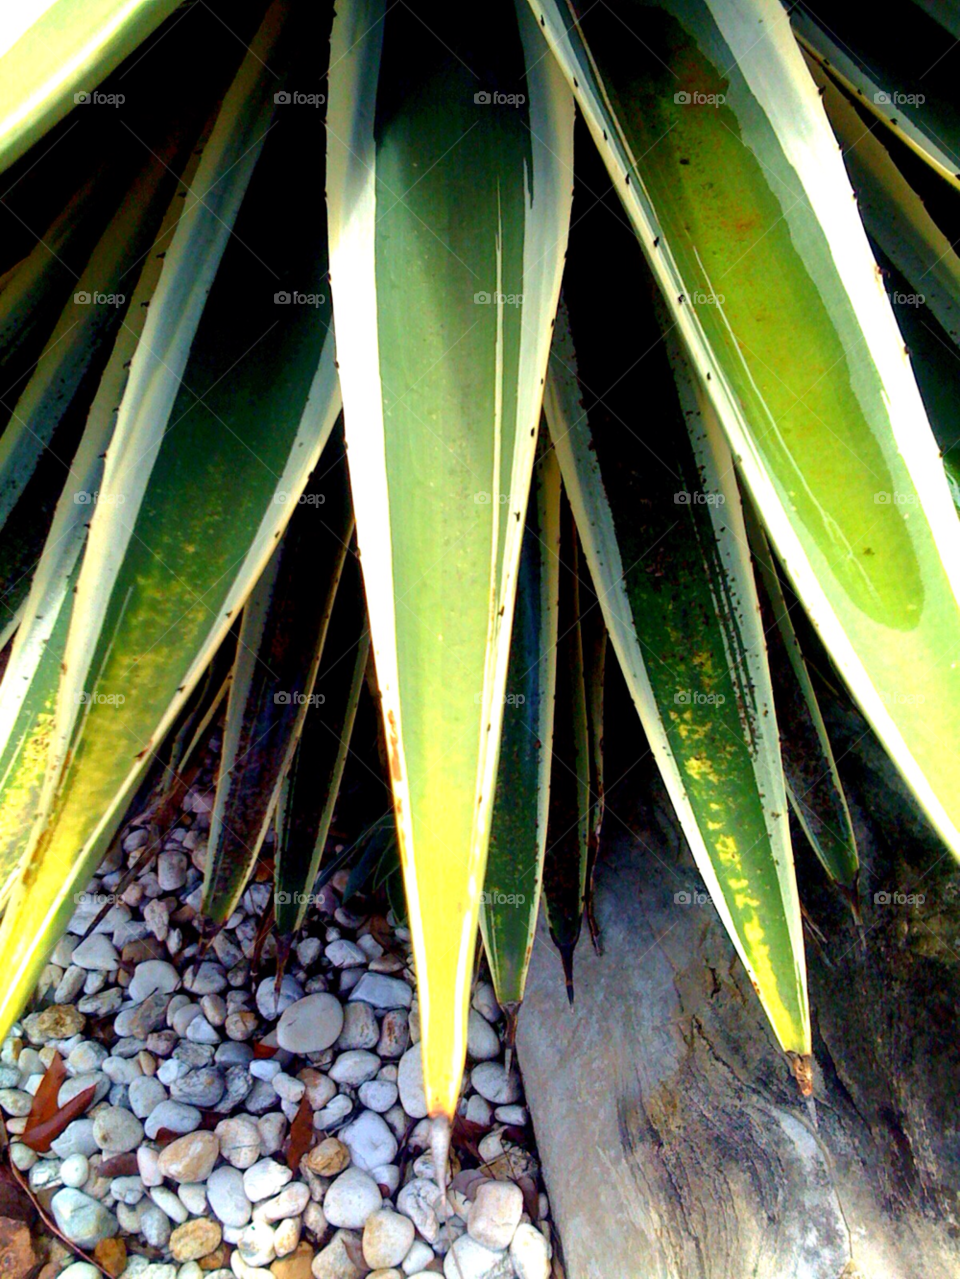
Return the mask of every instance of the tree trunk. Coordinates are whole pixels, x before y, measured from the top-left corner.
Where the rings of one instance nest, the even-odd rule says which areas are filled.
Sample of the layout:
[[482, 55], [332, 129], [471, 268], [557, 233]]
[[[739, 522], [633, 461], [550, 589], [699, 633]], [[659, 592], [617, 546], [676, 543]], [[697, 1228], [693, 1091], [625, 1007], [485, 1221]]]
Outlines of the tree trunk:
[[814, 1104], [804, 1103], [695, 869], [658, 780], [647, 778], [642, 799], [631, 807], [616, 795], [606, 817], [596, 905], [606, 953], [596, 956], [584, 932], [576, 954], [576, 1004], [568, 1008], [559, 959], [541, 922], [519, 1028], [518, 1049], [553, 1212], [562, 1243], [567, 1279], [956, 1279], [960, 1272], [957, 1213], [960, 1184], [960, 1053], [955, 1025], [960, 987], [960, 878], [955, 861], [937, 842], [857, 714], [833, 705], [830, 726], [860, 840], [864, 948], [847, 907], [794, 830], [798, 877], [809, 924], [806, 935], [816, 1063]]

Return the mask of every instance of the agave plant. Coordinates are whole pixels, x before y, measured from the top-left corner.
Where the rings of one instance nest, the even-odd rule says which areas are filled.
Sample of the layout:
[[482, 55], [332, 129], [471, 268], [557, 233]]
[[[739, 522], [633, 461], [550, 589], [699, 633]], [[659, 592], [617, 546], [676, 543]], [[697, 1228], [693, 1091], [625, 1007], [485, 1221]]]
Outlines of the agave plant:
[[[572, 996], [575, 949], [589, 908], [603, 814], [603, 697], [606, 666], [617, 662], [699, 870], [803, 1092], [811, 1091], [810, 1022], [789, 813], [856, 912], [858, 860], [849, 813], [793, 615], [803, 608], [846, 685], [949, 849], [960, 855], [960, 562], [952, 364], [927, 346], [914, 374], [884, 284], [923, 293], [929, 320], [906, 319], [956, 355], [960, 267], [934, 211], [952, 182], [950, 117], [887, 110], [913, 83], [899, 46], [842, 46], [801, 6], [789, 18], [774, 0], [493, 0], [485, 6], [355, 0], [178, 6], [176, 0], [56, 0], [15, 20], [0, 62], [0, 158], [10, 234], [0, 253], [0, 346], [5, 424], [0, 440], [0, 548], [7, 666], [0, 692], [1, 1035], [19, 1014], [82, 888], [160, 761], [164, 787], [183, 787], [202, 735], [224, 714], [224, 748], [207, 857], [203, 910], [214, 928], [230, 914], [275, 823], [276, 927], [288, 942], [319, 872], [363, 685], [376, 687], [396, 837], [378, 820], [360, 862], [398, 846], [417, 969], [425, 1090], [440, 1155], [459, 1094], [479, 924], [497, 993], [515, 1026], [541, 898]], [[924, 6], [915, 26], [920, 44], [954, 19]], [[188, 89], [172, 105], [162, 89], [174, 69]], [[864, 195], [862, 223], [843, 159]], [[861, 127], [871, 111], [888, 133]]]

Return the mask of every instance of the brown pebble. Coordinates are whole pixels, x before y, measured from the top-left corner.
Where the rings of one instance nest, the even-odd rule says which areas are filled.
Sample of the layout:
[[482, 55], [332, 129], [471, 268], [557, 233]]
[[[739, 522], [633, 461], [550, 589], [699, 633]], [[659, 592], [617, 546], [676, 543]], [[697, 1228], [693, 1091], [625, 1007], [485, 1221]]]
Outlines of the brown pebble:
[[106, 1238], [98, 1242], [94, 1250], [94, 1257], [98, 1264], [110, 1275], [115, 1279], [123, 1272], [127, 1264], [127, 1251], [125, 1241], [121, 1238]]
[[314, 1254], [314, 1248], [305, 1241], [298, 1244], [297, 1248], [288, 1256], [276, 1259], [269, 1267], [276, 1279], [311, 1279], [311, 1266]]
[[350, 1162], [350, 1153], [348, 1148], [334, 1136], [323, 1140], [303, 1156], [302, 1163], [312, 1172], [320, 1176], [334, 1176], [344, 1170]]

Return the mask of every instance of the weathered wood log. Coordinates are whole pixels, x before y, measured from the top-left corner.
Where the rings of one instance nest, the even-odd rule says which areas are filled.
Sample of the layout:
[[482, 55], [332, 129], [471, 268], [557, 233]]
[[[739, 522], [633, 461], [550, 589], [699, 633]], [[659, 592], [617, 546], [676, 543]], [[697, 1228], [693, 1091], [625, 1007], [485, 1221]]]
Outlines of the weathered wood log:
[[933, 835], [856, 713], [832, 706], [830, 722], [861, 845], [865, 947], [845, 905], [795, 831], [799, 883], [808, 920], [807, 945], [816, 1062], [814, 1106], [804, 1103], [701, 882], [657, 780], [647, 777], [630, 805], [617, 791], [609, 795], [596, 902], [606, 952], [598, 958], [584, 935], [576, 952], [576, 1004], [568, 1008], [558, 955], [540, 928], [516, 1045], [569, 1279], [956, 1279], [960, 1274], [960, 1050], [956, 1026], [960, 987], [960, 872]]

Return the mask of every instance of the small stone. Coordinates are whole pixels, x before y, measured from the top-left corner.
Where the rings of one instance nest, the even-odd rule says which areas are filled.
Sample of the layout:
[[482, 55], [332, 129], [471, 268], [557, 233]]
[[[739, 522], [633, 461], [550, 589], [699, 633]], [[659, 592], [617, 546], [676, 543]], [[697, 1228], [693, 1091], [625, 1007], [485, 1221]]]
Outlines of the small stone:
[[87, 1018], [71, 1005], [53, 1004], [41, 1012], [29, 1015], [23, 1021], [24, 1032], [31, 1043], [44, 1044], [50, 1040], [64, 1040], [82, 1032]]
[[375, 1269], [400, 1265], [414, 1240], [415, 1231], [413, 1223], [405, 1216], [385, 1207], [372, 1213], [366, 1221], [363, 1232], [363, 1256], [368, 1265]]
[[325, 1177], [334, 1177], [348, 1167], [351, 1158], [349, 1148], [335, 1137], [329, 1137], [320, 1142], [303, 1156], [302, 1163], [314, 1174]]
[[405, 1185], [397, 1196], [396, 1205], [398, 1211], [409, 1217], [420, 1233], [428, 1243], [434, 1243], [438, 1237], [440, 1224], [436, 1208], [441, 1193], [435, 1182], [420, 1178], [414, 1178]]
[[543, 1234], [529, 1223], [521, 1222], [517, 1228], [510, 1246], [510, 1256], [518, 1279], [549, 1279], [551, 1267], [549, 1245]]
[[129, 1084], [135, 1079], [142, 1076], [142, 1071], [135, 1057], [127, 1057], [113, 1056], [105, 1059], [101, 1066], [101, 1070], [110, 1078], [113, 1083]]
[[261, 1138], [257, 1123], [243, 1115], [222, 1120], [216, 1127], [215, 1131], [220, 1140], [220, 1150], [222, 1155], [233, 1168], [244, 1170], [256, 1163], [261, 1154]]
[[402, 1265], [403, 1272], [409, 1276], [422, 1272], [434, 1259], [433, 1250], [421, 1240], [414, 1240], [413, 1244], [403, 1260]]
[[84, 938], [73, 951], [72, 963], [86, 970], [111, 972], [119, 968], [120, 956], [109, 937], [102, 933], [95, 933]]
[[119, 1227], [116, 1217], [95, 1199], [75, 1188], [65, 1188], [58, 1191], [50, 1202], [59, 1230], [70, 1241], [90, 1250], [102, 1239], [115, 1235]]
[[94, 1256], [99, 1265], [114, 1279], [118, 1279], [119, 1275], [125, 1270], [127, 1262], [127, 1251], [124, 1239], [111, 1237], [101, 1240], [94, 1249]]
[[257, 1126], [260, 1136], [260, 1144], [263, 1155], [269, 1155], [279, 1151], [282, 1147], [287, 1129], [287, 1119], [281, 1112], [271, 1112], [259, 1117], [257, 1121]]
[[[383, 1059], [395, 1059], [401, 1057], [410, 1044], [409, 1015], [403, 1010], [390, 1010], [384, 1014], [380, 1029], [380, 1037], [376, 1047], [377, 1054]], [[363, 1004], [348, 1004], [348, 1007], [368, 1007]]]
[[278, 997], [275, 987], [275, 977], [267, 977], [259, 983], [256, 993], [256, 1004], [261, 1016], [268, 1020], [273, 1020], [302, 998], [304, 993], [302, 987], [289, 973], [282, 978], [280, 993]]
[[100, 1110], [94, 1119], [94, 1136], [100, 1149], [107, 1155], [113, 1155], [135, 1150], [142, 1142], [144, 1135], [144, 1128], [139, 1119], [129, 1111], [116, 1106], [109, 1106]]
[[278, 1257], [286, 1256], [294, 1252], [300, 1242], [301, 1228], [300, 1216], [293, 1216], [282, 1220], [276, 1227], [274, 1237], [274, 1246]]
[[[28, 1171], [37, 1162], [38, 1156], [30, 1147], [20, 1142], [12, 1142], [10, 1148], [10, 1156], [12, 1164], [20, 1171]], [[81, 1186], [86, 1179], [86, 1174], [80, 1182], [65, 1182], [65, 1184]]]
[[508, 1254], [491, 1250], [478, 1243], [466, 1233], [455, 1240], [444, 1258], [444, 1276], [448, 1279], [512, 1279], [513, 1267]]
[[165, 1248], [170, 1237], [172, 1228], [170, 1218], [154, 1203], [149, 1203], [143, 1209], [140, 1215], [140, 1231], [145, 1241], [152, 1247], [160, 1249]]
[[83, 968], [72, 964], [65, 972], [54, 992], [54, 1001], [59, 1004], [70, 1003], [77, 998], [84, 986], [87, 974]]
[[488, 1021], [493, 1024], [499, 1021], [502, 1015], [492, 984], [488, 982], [480, 982], [477, 987], [472, 1000], [472, 1007]]
[[181, 1038], [185, 1036], [190, 1023], [193, 1019], [203, 1015], [199, 1003], [188, 1002], [181, 1004], [174, 1008], [175, 1001], [171, 1001], [167, 1014], [168, 1021]]
[[372, 1212], [380, 1208], [382, 1204], [382, 1197], [376, 1182], [365, 1172], [359, 1168], [351, 1167], [339, 1175], [330, 1185], [324, 1198], [323, 1207], [324, 1213], [330, 1225], [355, 1229], [361, 1229]]
[[228, 1040], [220, 1044], [215, 1053], [214, 1059], [217, 1064], [225, 1066], [236, 1065], [243, 1065], [248, 1066], [252, 1064], [253, 1056], [253, 1049], [247, 1044]]
[[68, 1266], [59, 1273], [58, 1279], [100, 1279], [100, 1273], [96, 1266], [86, 1262], [78, 1261]]
[[159, 1152], [149, 1146], [141, 1146], [137, 1153], [138, 1171], [145, 1187], [152, 1187], [162, 1184], [163, 1175], [159, 1167]]
[[155, 1139], [162, 1130], [182, 1134], [191, 1133], [197, 1129], [202, 1119], [201, 1113], [196, 1107], [176, 1101], [166, 1100], [159, 1103], [150, 1113], [144, 1125], [147, 1137]]
[[348, 1241], [356, 1252], [360, 1246], [360, 1236], [339, 1229], [328, 1245], [313, 1258], [312, 1271], [314, 1279], [361, 1279], [363, 1271], [353, 1260], [348, 1249]]
[[130, 1081], [128, 1096], [132, 1111], [139, 1119], [146, 1119], [154, 1109], [167, 1099], [167, 1092], [162, 1083], [155, 1077], [143, 1075]]
[[525, 1107], [518, 1105], [505, 1105], [497, 1108], [495, 1112], [496, 1121], [504, 1125], [521, 1127], [526, 1125], [529, 1121], [528, 1113]]
[[[290, 1255], [278, 1254], [278, 1259], [269, 1267], [275, 1279], [310, 1279], [314, 1249], [308, 1244], [304, 1242], [296, 1244]], [[279, 1237], [280, 1230], [276, 1233]]]
[[88, 1040], [83, 1040], [70, 1052], [66, 1059], [67, 1072], [73, 1075], [95, 1072], [99, 1070], [103, 1062], [109, 1055], [105, 1047], [101, 1044]]
[[291, 1180], [293, 1175], [290, 1169], [270, 1158], [260, 1160], [245, 1171], [243, 1175], [244, 1189], [249, 1199], [255, 1203], [276, 1195]]
[[[178, 1270], [176, 1279], [203, 1279], [204, 1271], [198, 1261], [189, 1261], [181, 1264]], [[216, 1257], [216, 1266], [207, 1268], [219, 1268], [220, 1264], [224, 1258], [220, 1254], [220, 1245], [211, 1254], [207, 1254], [205, 1260], [211, 1256]]]
[[171, 1099], [203, 1109], [214, 1107], [223, 1095], [225, 1082], [217, 1068], [210, 1066], [197, 1068], [174, 1080], [170, 1085]]
[[180, 1263], [197, 1260], [209, 1254], [219, 1245], [222, 1235], [221, 1225], [209, 1218], [202, 1217], [187, 1222], [179, 1226], [172, 1232], [169, 1242], [170, 1251], [175, 1261]]
[[410, 1008], [413, 998], [413, 991], [407, 983], [400, 979], [367, 972], [350, 994], [350, 1001], [361, 1000], [377, 1008], [386, 1009]]
[[314, 1127], [319, 1130], [331, 1130], [340, 1125], [353, 1110], [353, 1102], [345, 1095], [341, 1094], [334, 1097], [328, 1105], [314, 1114]]
[[186, 881], [189, 862], [186, 856], [182, 853], [174, 851], [165, 851], [158, 856], [157, 863], [157, 876], [160, 887], [163, 892], [174, 892], [181, 888]]
[[213, 1168], [219, 1153], [219, 1140], [213, 1132], [195, 1131], [172, 1142], [159, 1155], [159, 1168], [163, 1174], [178, 1182], [192, 1182], [205, 1181]]
[[322, 1238], [327, 1233], [328, 1225], [322, 1208], [321, 1203], [312, 1199], [305, 1210], [302, 1220], [303, 1227], [318, 1239]]
[[369, 1004], [359, 1002], [347, 1004], [343, 1009], [343, 1025], [336, 1043], [337, 1050], [360, 1049], [370, 1049], [376, 1046], [380, 1037], [380, 1031], [373, 1008]]
[[350, 1151], [353, 1164], [367, 1172], [379, 1165], [391, 1163], [398, 1150], [398, 1143], [393, 1133], [381, 1116], [371, 1111], [363, 1111], [355, 1120], [341, 1129], [339, 1136]]
[[129, 1036], [140, 1039], [146, 1039], [153, 1031], [162, 1026], [167, 1016], [170, 999], [168, 994], [161, 990], [157, 990], [135, 1006], [121, 1010], [114, 1023], [114, 1031], [121, 1036]]
[[19, 1089], [11, 1088], [2, 1088], [0, 1092], [0, 1107], [5, 1114], [17, 1117], [24, 1117], [30, 1114], [32, 1103], [32, 1097], [30, 1093]]
[[[343, 1025], [343, 1010], [338, 1000], [332, 995], [325, 993], [316, 993], [292, 1003], [282, 1012], [277, 1028], [277, 1040], [282, 1049], [300, 1054], [320, 1052], [329, 1047], [337, 1040]], [[261, 984], [257, 996], [259, 1005]]]
[[93, 1072], [89, 1074], [78, 1075], [67, 1079], [62, 1085], [58, 1093], [58, 1106], [62, 1108], [69, 1100], [90, 1088], [94, 1087], [94, 1093], [90, 1105], [94, 1105], [106, 1096], [110, 1088], [110, 1080], [101, 1072]]
[[227, 1113], [248, 1098], [253, 1089], [255, 1082], [250, 1075], [247, 1063], [240, 1065], [233, 1065], [228, 1067], [224, 1074], [224, 1091], [216, 1106], [217, 1110], [223, 1113]]
[[230, 1167], [219, 1167], [211, 1174], [207, 1183], [207, 1198], [211, 1210], [226, 1227], [242, 1228], [249, 1222], [252, 1209], [250, 1201], [244, 1188], [243, 1177], [238, 1168]]
[[293, 1182], [283, 1188], [278, 1195], [259, 1204], [257, 1211], [262, 1220], [271, 1223], [302, 1214], [310, 1198], [309, 1189], [303, 1182]]
[[327, 1076], [312, 1068], [305, 1068], [298, 1076], [305, 1083], [308, 1102], [313, 1110], [323, 1109], [337, 1093], [336, 1085]]
[[180, 977], [174, 965], [162, 960], [153, 959], [139, 963], [136, 967], [128, 991], [130, 999], [138, 1003], [155, 993], [170, 994], [180, 986]]
[[488, 1180], [479, 1183], [467, 1220], [468, 1233], [474, 1240], [492, 1250], [503, 1250], [509, 1246], [523, 1213], [523, 1197], [520, 1188], [512, 1182]]
[[224, 1025], [224, 1029], [229, 1039], [236, 1041], [244, 1041], [250, 1038], [256, 1030], [258, 1025], [258, 1020], [255, 1014], [248, 1010], [240, 1010], [227, 1015]]
[[117, 1011], [122, 1006], [123, 993], [120, 987], [113, 987], [94, 994], [86, 995], [77, 1002], [77, 1009], [82, 1013], [96, 1017], [108, 1015]]
[[396, 1103], [398, 1096], [398, 1085], [393, 1081], [382, 1079], [373, 1079], [362, 1084], [358, 1091], [359, 1100], [367, 1108], [380, 1114], [384, 1114]]
[[206, 1213], [207, 1205], [206, 1186], [202, 1183], [184, 1183], [178, 1186], [177, 1193], [178, 1197], [192, 1216], [199, 1217]]
[[176, 1194], [165, 1186], [150, 1188], [149, 1195], [157, 1207], [161, 1209], [175, 1225], [183, 1224], [188, 1218], [188, 1210]]
[[299, 1103], [306, 1089], [305, 1083], [281, 1072], [274, 1076], [273, 1085], [277, 1094], [282, 1100], [295, 1104]]
[[513, 1072], [508, 1076], [503, 1066], [498, 1062], [487, 1061], [475, 1066], [471, 1072], [470, 1079], [475, 1090], [488, 1101], [496, 1105], [510, 1104], [517, 1101], [521, 1094], [519, 1077]]
[[117, 1201], [128, 1206], [134, 1206], [142, 1200], [145, 1192], [145, 1187], [141, 1176], [130, 1175], [114, 1178], [110, 1184], [110, 1192]]
[[398, 1086], [401, 1103], [407, 1114], [416, 1119], [426, 1118], [428, 1112], [425, 1095], [423, 1080], [421, 1051], [419, 1045], [413, 1045], [401, 1058], [398, 1069]]
[[166, 904], [157, 899], [148, 902], [144, 910], [144, 920], [155, 938], [161, 942], [166, 940], [169, 930], [169, 909]]
[[201, 999], [201, 1007], [204, 1016], [209, 1024], [214, 1027], [223, 1027], [227, 1013], [226, 1001], [218, 994], [206, 994]]
[[203, 1014], [192, 1019], [187, 1029], [187, 1039], [191, 1042], [210, 1045], [220, 1044], [220, 1037], [217, 1031], [209, 1022]]
[[468, 1020], [467, 1054], [475, 1061], [483, 1061], [495, 1059], [500, 1055], [501, 1047], [498, 1034], [484, 1017], [474, 1009], [470, 1009]]
[[209, 960], [201, 962], [196, 968], [189, 968], [183, 982], [185, 987], [194, 994], [199, 996], [215, 993], [219, 993], [227, 987], [228, 982], [226, 972], [220, 964]]
[[51, 1143], [51, 1150], [58, 1156], [64, 1159], [75, 1153], [80, 1153], [89, 1157], [98, 1152], [99, 1148], [93, 1136], [93, 1120], [86, 1118], [81, 1118], [70, 1123], [59, 1137]]
[[354, 943], [343, 939], [337, 939], [327, 945], [324, 952], [329, 963], [336, 968], [347, 968], [366, 965], [368, 958], [362, 949]]

